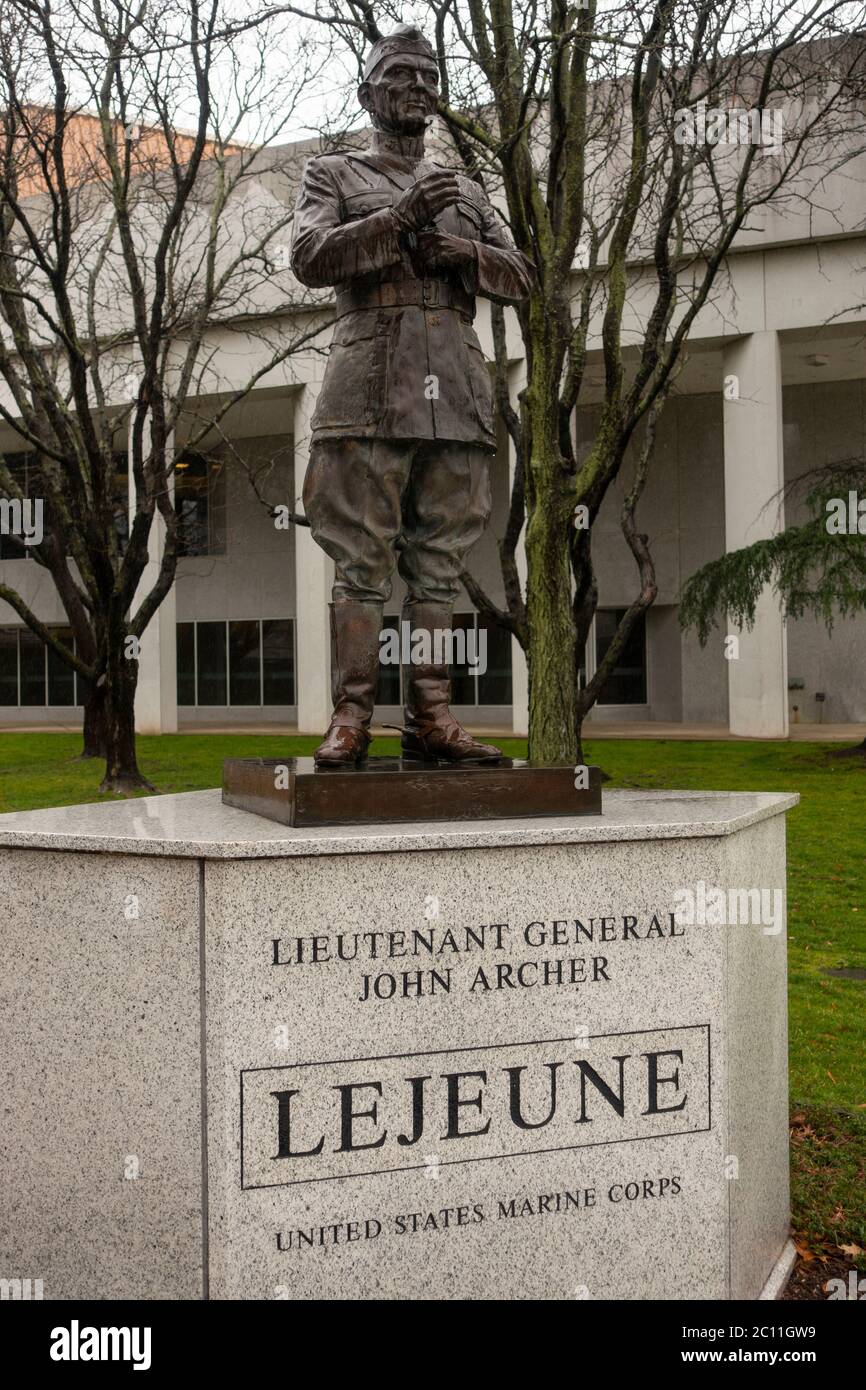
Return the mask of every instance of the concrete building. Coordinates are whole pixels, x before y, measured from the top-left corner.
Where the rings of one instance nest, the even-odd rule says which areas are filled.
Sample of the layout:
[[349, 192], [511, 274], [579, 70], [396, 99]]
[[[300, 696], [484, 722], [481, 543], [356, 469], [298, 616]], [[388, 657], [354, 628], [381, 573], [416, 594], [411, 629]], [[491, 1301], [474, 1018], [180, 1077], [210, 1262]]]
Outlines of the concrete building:
[[[772, 596], [762, 601], [754, 631], [740, 634], [738, 659], [727, 659], [723, 630], [703, 649], [679, 628], [677, 606], [681, 584], [705, 562], [784, 525], [778, 489], [809, 466], [863, 455], [866, 448], [866, 295], [866, 187], [863, 159], [828, 177], [821, 206], [785, 217], [771, 211], [736, 241], [715, 297], [692, 330], [688, 359], [662, 423], [656, 459], [639, 514], [658, 568], [659, 596], [591, 719], [702, 725], [758, 737], [786, 737], [791, 724], [866, 722], [866, 618], [838, 622], [831, 635], [813, 620], [785, 623]], [[331, 565], [304, 530], [281, 525], [264, 503], [299, 508], [312, 412], [323, 369], [322, 354], [310, 350], [287, 360], [222, 421], [221, 432], [177, 473], [177, 503], [187, 519], [187, 546], [174, 589], [143, 639], [137, 717], [142, 732], [276, 725], [319, 733], [330, 714], [327, 609]], [[80, 717], [76, 681], [0, 601], [0, 727], [69, 725]], [[527, 732], [527, 679], [522, 652], [510, 638], [492, 631], [486, 674], [457, 673], [455, 711], [470, 728]], [[590, 672], [617, 616], [637, 591], [634, 563], [619, 530], [619, 510], [629, 468], [606, 500], [593, 537], [601, 603], [585, 659]], [[64, 614], [49, 578], [8, 536], [0, 539], [0, 580], [19, 591], [45, 621], [63, 625]], [[511, 463], [504, 435], [494, 466], [494, 514], [488, 531], [470, 558], [470, 567], [493, 596], [501, 597], [496, 545], [507, 511]], [[214, 394], [240, 383], [259, 347], [251, 335], [244, 358], [235, 336], [214, 336]], [[597, 335], [591, 343], [589, 391], [574, 423], [579, 449], [590, 439], [601, 380]], [[376, 722], [399, 722], [399, 677], [385, 669]], [[294, 189], [262, 173], [262, 202], [283, 216]], [[509, 310], [509, 367], [515, 401], [522, 382], [522, 344]], [[627, 326], [636, 342], [642, 310], [638, 271]], [[476, 327], [491, 356], [488, 307], [482, 300]], [[479, 621], [467, 597], [457, 606], [466, 625]], [[294, 281], [285, 267], [277, 275], [284, 300]], [[398, 611], [403, 588], [396, 576], [389, 612]], [[118, 476], [123, 486], [123, 439], [118, 439]], [[320, 306], [301, 306], [298, 315], [321, 312]], [[6, 429], [0, 447], [15, 447]]]

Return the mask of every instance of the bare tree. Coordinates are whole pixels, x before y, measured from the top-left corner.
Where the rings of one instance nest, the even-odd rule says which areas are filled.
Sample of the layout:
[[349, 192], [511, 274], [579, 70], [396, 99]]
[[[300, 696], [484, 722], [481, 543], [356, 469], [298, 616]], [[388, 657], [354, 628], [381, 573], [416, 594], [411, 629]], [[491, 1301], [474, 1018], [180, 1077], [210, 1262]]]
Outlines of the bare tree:
[[[527, 374], [517, 410], [509, 399], [504, 311], [492, 308], [499, 405], [514, 448], [515, 468], [508, 523], [500, 546], [505, 602], [501, 609], [468, 573], [463, 580], [475, 604], [516, 635], [528, 655], [530, 756], [552, 762], [582, 759], [581, 728], [641, 615], [656, 599], [657, 585], [649, 538], [639, 527], [637, 512], [652, 464], [657, 426], [682, 365], [694, 321], [724, 283], [727, 256], [738, 233], [759, 228], [771, 212], [798, 213], [822, 206], [825, 181], [864, 150], [864, 7], [848, 3], [790, 4], [788, 0], [664, 0], [577, 4], [561, 0], [422, 0], [412, 5], [349, 0], [347, 4], [282, 8], [318, 18], [358, 60], [367, 42], [399, 20], [418, 22], [437, 49], [441, 80], [440, 112], [464, 167], [504, 203], [516, 243], [537, 265], [537, 287], [519, 314]], [[592, 527], [608, 490], [625, 465], [631, 470], [620, 522], [637, 570], [636, 592], [592, 678], [581, 688], [577, 673], [599, 599], [592, 561]], [[600, 351], [604, 385], [591, 447], [579, 457], [573, 430], [574, 414], [587, 400], [587, 361], [591, 349]], [[526, 593], [519, 579], [517, 548], [525, 525]]]
[[[126, 792], [147, 785], [137, 766], [133, 723], [139, 640], [173, 583], [184, 536], [172, 495], [176, 464], [217, 431], [230, 408], [320, 329], [308, 316], [287, 329], [299, 293], [286, 268], [292, 171], [275, 145], [325, 57], [296, 37], [288, 69], [284, 35], [267, 15], [245, 16], [215, 0], [68, 1], [59, 8], [36, 0], [6, 0], [0, 23], [0, 415], [26, 457], [29, 498], [45, 503], [44, 535], [28, 552], [52, 576], [75, 641], [64, 643], [12, 586], [0, 583], [0, 596], [86, 685], [85, 753], [107, 758], [102, 790]], [[20, 471], [8, 454], [0, 460], [0, 495], [9, 510], [26, 502]], [[127, 519], [117, 455], [126, 456], [133, 500]], [[227, 351], [244, 366], [241, 378], [227, 381], [220, 365]], [[156, 551], [157, 526], [165, 539]]]

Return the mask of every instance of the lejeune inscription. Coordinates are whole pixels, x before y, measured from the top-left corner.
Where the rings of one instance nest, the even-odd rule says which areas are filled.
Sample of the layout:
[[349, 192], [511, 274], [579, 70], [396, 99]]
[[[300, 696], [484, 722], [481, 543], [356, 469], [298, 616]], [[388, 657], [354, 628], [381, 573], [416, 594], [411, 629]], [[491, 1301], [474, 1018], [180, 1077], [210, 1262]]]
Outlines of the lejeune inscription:
[[[531, 1037], [348, 1057], [317, 1058], [290, 1064], [242, 1068], [240, 1075], [241, 1187], [247, 1189], [296, 1185], [424, 1168], [434, 1147], [440, 1167], [699, 1132], [710, 1129], [710, 1022], [589, 1034], [584, 1026], [567, 1035]], [[576, 987], [603, 988], [616, 981], [609, 943], [681, 942], [686, 929], [671, 911], [457, 927], [430, 924], [424, 928], [303, 934], [272, 938], [270, 965], [292, 990], [308, 988], [311, 973], [328, 967], [330, 987], [360, 1014], [396, 999], [421, 1001], [450, 994], [478, 995], [561, 991], [573, 1000]], [[526, 1028], [526, 1013], [507, 1026]], [[553, 1011], [542, 1013], [549, 1028]]]
[[241, 1073], [242, 1187], [285, 1186], [427, 1167], [424, 1145], [443, 1145], [436, 1161], [439, 1167], [702, 1131], [710, 1128], [710, 1024], [591, 1037], [584, 1040], [562, 1038], [248, 1070]]

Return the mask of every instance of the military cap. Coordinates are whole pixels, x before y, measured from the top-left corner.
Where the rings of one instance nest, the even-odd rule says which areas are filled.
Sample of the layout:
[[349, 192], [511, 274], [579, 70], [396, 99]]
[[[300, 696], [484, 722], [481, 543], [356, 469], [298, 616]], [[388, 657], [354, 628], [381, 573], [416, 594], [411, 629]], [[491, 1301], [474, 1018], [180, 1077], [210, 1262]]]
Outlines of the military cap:
[[395, 31], [376, 40], [372, 45], [367, 55], [364, 70], [364, 80], [369, 79], [376, 67], [386, 58], [398, 53], [406, 53], [416, 57], [426, 57], [435, 61], [435, 51], [418, 27], [401, 24]]

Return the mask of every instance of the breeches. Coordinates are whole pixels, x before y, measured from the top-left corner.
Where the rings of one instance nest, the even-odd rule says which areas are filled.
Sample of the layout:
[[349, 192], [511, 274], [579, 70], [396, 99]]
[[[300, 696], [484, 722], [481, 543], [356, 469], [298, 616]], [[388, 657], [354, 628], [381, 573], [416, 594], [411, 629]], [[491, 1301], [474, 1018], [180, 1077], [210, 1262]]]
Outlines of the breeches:
[[452, 604], [459, 593], [459, 579], [467, 553], [481, 535], [491, 513], [490, 453], [478, 445], [444, 441], [393, 441], [364, 438], [326, 438], [313, 442], [303, 490], [304, 506], [314, 540], [336, 563], [333, 600], [387, 601], [390, 597], [395, 563], [412, 600]]

